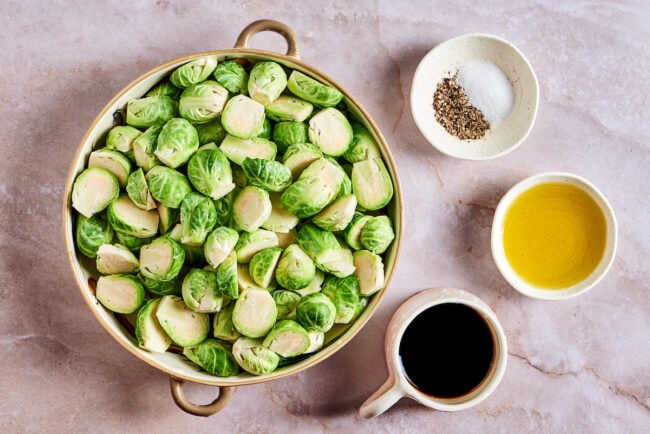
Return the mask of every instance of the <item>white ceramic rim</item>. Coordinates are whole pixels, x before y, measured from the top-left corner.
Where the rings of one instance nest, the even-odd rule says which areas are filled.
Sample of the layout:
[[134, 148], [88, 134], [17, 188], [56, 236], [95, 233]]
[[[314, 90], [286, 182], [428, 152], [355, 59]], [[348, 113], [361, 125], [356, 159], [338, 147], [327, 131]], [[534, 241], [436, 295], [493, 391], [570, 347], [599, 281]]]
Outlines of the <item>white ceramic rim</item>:
[[[585, 293], [599, 283], [609, 270], [614, 260], [617, 246], [618, 230], [614, 212], [610, 204], [598, 188], [585, 179], [575, 174], [564, 172], [544, 172], [525, 179], [513, 186], [502, 198], [497, 206], [493, 220], [491, 234], [491, 249], [493, 258], [501, 274], [512, 287], [524, 295], [538, 299], [551, 300], [557, 300], [569, 298]], [[570, 184], [580, 188], [592, 197], [602, 210], [606, 221], [607, 234], [605, 249], [602, 259], [598, 265], [587, 278], [580, 282], [564, 289], [543, 289], [530, 284], [519, 277], [510, 265], [505, 255], [503, 244], [503, 224], [506, 213], [514, 200], [524, 192], [535, 186], [551, 182], [557, 182]]]

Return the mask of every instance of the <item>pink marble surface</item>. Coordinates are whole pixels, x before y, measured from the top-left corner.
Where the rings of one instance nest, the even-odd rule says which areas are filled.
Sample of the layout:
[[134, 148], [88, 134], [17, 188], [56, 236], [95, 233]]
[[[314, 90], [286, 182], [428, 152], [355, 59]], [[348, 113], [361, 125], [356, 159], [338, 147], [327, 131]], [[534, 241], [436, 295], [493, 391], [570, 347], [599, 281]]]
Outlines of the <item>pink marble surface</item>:
[[[290, 1], [184, 2], [177, 1], [29, 2], [3, 0], [0, 9], [0, 247], [0, 367], [0, 424], [3, 432], [457, 432], [647, 432], [650, 428], [650, 301], [648, 293], [650, 243], [648, 119], [650, 2], [640, 1], [441, 2], [347, 1], [316, 3]], [[180, 55], [231, 46], [244, 25], [259, 18], [274, 18], [289, 24], [299, 36], [304, 60], [336, 79], [365, 106], [386, 136], [400, 172], [405, 204], [405, 234], [400, 262], [392, 285], [374, 318], [348, 346], [318, 366], [280, 381], [239, 388], [223, 412], [206, 420], [178, 411], [170, 396], [167, 376], [130, 355], [101, 328], [80, 297], [64, 257], [60, 210], [68, 168], [78, 143], [95, 116], [114, 94], [142, 73]], [[380, 417], [366, 421], [357, 416], [358, 406], [384, 381], [387, 374], [382, 347], [386, 326], [395, 308], [416, 291], [440, 285], [464, 288], [484, 299], [498, 314], [509, 340], [508, 367], [502, 384], [485, 403], [457, 414], [431, 411], [405, 399]], [[558, 303], [527, 299], [508, 286], [495, 267], [488, 247], [493, 210], [505, 190], [524, 177], [549, 170], [571, 171], [594, 182], [610, 200], [620, 227], [618, 255], [608, 276], [588, 294]], [[538, 121], [526, 142], [514, 152], [494, 161], [472, 162], [447, 158], [430, 147], [415, 127], [408, 104], [412, 76], [419, 60], [430, 48], [450, 37], [469, 32], [488, 32], [507, 38], [526, 54], [538, 76], [541, 93]], [[284, 41], [274, 34], [253, 37], [255, 47], [284, 52]], [[208, 386], [189, 385], [187, 394], [197, 402], [208, 402], [217, 392]]]

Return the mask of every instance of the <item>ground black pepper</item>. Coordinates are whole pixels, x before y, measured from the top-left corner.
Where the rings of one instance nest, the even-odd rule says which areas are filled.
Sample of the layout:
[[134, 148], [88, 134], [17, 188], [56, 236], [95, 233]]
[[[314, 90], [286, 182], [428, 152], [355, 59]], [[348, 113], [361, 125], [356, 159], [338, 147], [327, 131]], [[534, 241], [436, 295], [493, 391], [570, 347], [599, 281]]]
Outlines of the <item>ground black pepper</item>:
[[444, 127], [446, 131], [462, 140], [473, 140], [482, 138], [490, 128], [490, 125], [481, 112], [470, 104], [469, 100], [462, 89], [456, 82], [455, 77], [443, 79], [438, 85], [434, 94], [433, 103], [436, 120]]

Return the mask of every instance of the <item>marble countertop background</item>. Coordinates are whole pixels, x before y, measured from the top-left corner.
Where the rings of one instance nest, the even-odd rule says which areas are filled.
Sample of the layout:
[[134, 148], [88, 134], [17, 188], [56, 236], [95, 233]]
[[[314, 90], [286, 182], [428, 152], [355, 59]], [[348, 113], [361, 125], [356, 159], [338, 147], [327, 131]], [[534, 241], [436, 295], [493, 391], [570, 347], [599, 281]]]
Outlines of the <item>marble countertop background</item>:
[[[650, 3], [643, 1], [344, 1], [322, 2], [276, 1], [1, 1], [0, 6], [0, 339], [0, 424], [3, 432], [507, 432], [649, 432], [650, 426], [650, 298], [648, 294], [650, 243], [650, 103]], [[231, 47], [240, 31], [251, 21], [271, 17], [292, 26], [300, 40], [303, 60], [334, 78], [363, 104], [385, 134], [399, 170], [405, 204], [405, 227], [402, 252], [393, 283], [374, 317], [349, 345], [317, 366], [283, 380], [238, 388], [225, 410], [206, 420], [179, 411], [171, 399], [167, 376], [129, 354], [104, 331], [83, 302], [65, 259], [60, 212], [67, 172], [79, 142], [95, 116], [117, 91], [153, 67], [185, 54]], [[439, 286], [463, 287], [485, 300], [498, 314], [509, 340], [508, 368], [500, 386], [490, 398], [473, 409], [455, 413], [435, 412], [404, 399], [380, 417], [362, 421], [356, 412], [360, 404], [383, 383], [388, 373], [382, 354], [386, 326], [395, 309], [416, 291]], [[494, 266], [489, 249], [490, 224], [497, 201], [511, 185], [531, 174], [554, 170], [569, 171], [590, 179], [608, 197], [617, 215], [620, 231], [617, 257], [609, 274], [600, 284], [582, 297], [554, 303], [529, 299], [510, 288]], [[529, 59], [539, 78], [541, 98], [536, 125], [526, 142], [514, 152], [493, 161], [475, 162], [452, 159], [434, 150], [417, 131], [408, 105], [412, 75], [426, 51], [450, 37], [472, 32], [494, 33], [513, 42]], [[267, 33], [252, 38], [253, 47], [284, 52], [285, 42], [277, 35]], [[196, 402], [209, 402], [217, 393], [209, 386], [188, 385], [187, 394]]]

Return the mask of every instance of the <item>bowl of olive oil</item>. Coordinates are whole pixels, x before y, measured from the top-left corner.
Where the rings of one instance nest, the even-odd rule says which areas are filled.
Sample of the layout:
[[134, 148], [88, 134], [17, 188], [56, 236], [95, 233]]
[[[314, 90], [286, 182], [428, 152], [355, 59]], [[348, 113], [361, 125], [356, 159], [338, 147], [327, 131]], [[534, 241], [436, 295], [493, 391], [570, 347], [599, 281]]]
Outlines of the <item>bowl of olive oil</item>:
[[519, 182], [504, 195], [496, 209], [492, 227], [492, 253], [498, 269], [511, 286], [523, 294], [540, 299], [562, 299], [578, 295], [594, 287], [604, 276], [611, 266], [615, 255], [617, 240], [617, 225], [614, 213], [609, 203], [600, 191], [586, 179], [570, 173], [551, 172], [536, 175]]

